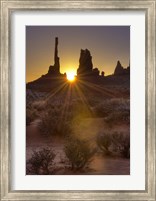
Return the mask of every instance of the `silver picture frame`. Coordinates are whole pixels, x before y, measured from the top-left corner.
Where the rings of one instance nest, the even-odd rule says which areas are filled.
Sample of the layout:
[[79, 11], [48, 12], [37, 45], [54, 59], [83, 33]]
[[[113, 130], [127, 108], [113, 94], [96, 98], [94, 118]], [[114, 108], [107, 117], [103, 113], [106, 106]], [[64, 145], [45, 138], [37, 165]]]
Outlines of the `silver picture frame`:
[[[1, 100], [0, 104], [1, 108], [0, 116], [1, 115], [1, 156], [1, 173], [0, 171], [1, 179], [1, 201], [30, 200], [59, 200], [57, 201], [66, 200], [100, 200], [98, 201], [107, 200], [148, 200], [152, 201], [156, 200], [156, 159], [155, 155], [156, 151], [155, 142], [156, 142], [155, 129], [156, 124], [155, 119], [156, 90], [155, 89], [156, 84], [155, 80], [156, 58], [156, 39], [155, 41], [156, 33], [156, 0], [96, 0], [98, 1], [89, 0], [85, 1], [81, 0], [39, 0], [0, 0], [1, 8], [1, 63], [0, 72]], [[73, 11], [75, 10], [84, 11], [88, 10], [99, 11], [112, 10], [137, 11], [141, 10], [145, 11], [145, 32], [146, 30], [145, 45], [146, 52], [145, 61], [145, 69], [146, 73], [145, 80], [146, 89], [145, 94], [146, 106], [146, 122], [145, 120], [146, 133], [145, 166], [146, 183], [145, 190], [119, 191], [75, 191], [52, 191], [46, 190], [32, 191], [15, 191], [11, 190], [11, 179], [10, 175], [11, 165], [11, 131], [10, 127], [11, 121], [11, 88], [10, 83], [12, 71], [11, 69], [10, 54], [11, 39], [10, 29], [11, 13], [17, 10], [29, 10], [33, 11], [40, 10], [46, 11], [47, 10], [69, 10]]]

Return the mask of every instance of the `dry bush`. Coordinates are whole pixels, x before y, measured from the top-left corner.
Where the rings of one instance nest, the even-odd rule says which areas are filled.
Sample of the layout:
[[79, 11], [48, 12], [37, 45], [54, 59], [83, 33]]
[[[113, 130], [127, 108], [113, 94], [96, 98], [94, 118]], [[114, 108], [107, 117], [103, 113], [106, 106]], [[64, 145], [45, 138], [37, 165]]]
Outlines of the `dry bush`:
[[126, 158], [129, 158], [130, 156], [130, 135], [126, 133], [120, 132], [102, 132], [104, 133], [100, 133], [97, 137], [97, 144], [100, 149], [103, 153], [108, 155], [112, 154], [117, 153]]
[[110, 126], [112, 127], [113, 126], [116, 124], [125, 124], [129, 125], [130, 123], [130, 111], [114, 111], [109, 115], [107, 115], [109, 116], [105, 118], [105, 122]]
[[130, 110], [130, 104], [129, 99], [113, 98], [115, 99], [111, 99], [103, 101], [96, 105], [95, 104], [94, 111], [95, 112], [97, 116], [102, 117], [107, 117], [114, 112], [121, 112], [119, 113], [129, 112]]
[[45, 113], [41, 116], [41, 122], [39, 126], [41, 133], [43, 133], [45, 135], [54, 135], [67, 136], [71, 134], [72, 132], [72, 124], [75, 119], [82, 118], [90, 117], [90, 112], [86, 105], [85, 105], [81, 103], [80, 105], [79, 101], [74, 102], [76, 103], [70, 103], [66, 106], [55, 102], [55, 104], [53, 103], [47, 105], [45, 109]]
[[31, 157], [27, 162], [27, 170], [28, 174], [35, 174], [37, 175], [42, 174], [46, 175], [50, 174], [50, 166], [51, 168], [54, 164], [53, 161], [55, 157], [55, 155], [53, 151], [51, 149], [47, 148], [43, 148], [42, 150], [38, 151], [34, 151]]
[[56, 135], [65, 136], [70, 134], [71, 132], [71, 126], [70, 122], [71, 116], [71, 111], [67, 111], [64, 115], [62, 112], [62, 108], [56, 107], [55, 108], [51, 107], [48, 111], [48, 112], [44, 114], [41, 118], [41, 123], [39, 124], [39, 128], [42, 134], [47, 135]]
[[38, 112], [37, 112], [35, 108], [34, 110], [34, 108], [29, 106], [29, 107], [26, 108], [26, 125], [28, 125], [38, 117]]
[[80, 140], [74, 138], [70, 138], [67, 142], [64, 149], [67, 157], [72, 168], [73, 169], [81, 169], [85, 167], [91, 162], [91, 158], [93, 157], [94, 152], [90, 150], [90, 148], [88, 144], [84, 141], [80, 141]]
[[37, 110], [38, 111], [43, 111], [44, 110], [46, 105], [45, 101], [41, 100], [37, 101], [34, 101], [32, 104], [33, 108]]
[[97, 144], [100, 149], [104, 154], [109, 155], [111, 154], [111, 152], [110, 148], [112, 144], [112, 135], [109, 133], [99, 133], [97, 137]]
[[120, 132], [114, 132], [112, 135], [113, 144], [116, 149], [123, 157], [130, 158], [130, 136], [131, 135]]

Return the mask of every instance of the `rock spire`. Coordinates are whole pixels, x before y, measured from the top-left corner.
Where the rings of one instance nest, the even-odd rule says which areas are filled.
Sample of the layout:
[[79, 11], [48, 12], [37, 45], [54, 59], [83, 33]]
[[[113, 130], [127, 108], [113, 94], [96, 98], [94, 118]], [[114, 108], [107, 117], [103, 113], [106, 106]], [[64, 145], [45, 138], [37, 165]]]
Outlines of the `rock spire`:
[[87, 76], [92, 73], [93, 66], [92, 61], [92, 57], [89, 50], [88, 49], [82, 50], [84, 49], [81, 49], [79, 63], [79, 68], [77, 70], [77, 75], [79, 76], [83, 76], [87, 75]]
[[58, 54], [58, 37], [55, 37], [55, 46], [54, 59], [54, 63], [53, 67], [52, 64], [49, 68], [48, 74], [51, 74], [60, 75], [60, 64]]

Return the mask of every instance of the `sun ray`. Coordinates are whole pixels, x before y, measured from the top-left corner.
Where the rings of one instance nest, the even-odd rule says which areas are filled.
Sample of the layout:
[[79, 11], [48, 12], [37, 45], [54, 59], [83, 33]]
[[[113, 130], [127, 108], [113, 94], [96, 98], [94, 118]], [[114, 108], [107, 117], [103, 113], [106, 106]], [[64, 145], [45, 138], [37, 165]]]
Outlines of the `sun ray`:
[[81, 100], [88, 110], [89, 111], [92, 116], [93, 114], [93, 110], [92, 110], [90, 105], [87, 99], [82, 91], [78, 85], [75, 86], [80, 98], [81, 98]]
[[56, 91], [52, 91], [48, 93], [45, 99], [47, 101], [54, 96], [59, 92], [62, 90], [63, 90], [63, 88], [68, 84], [64, 83], [62, 84], [58, 87], [54, 90]]
[[107, 89], [107, 90], [103, 87], [98, 86], [100, 85], [94, 84], [92, 83], [87, 81], [79, 80], [79, 82], [87, 87], [88, 87], [98, 92], [103, 94], [104, 95], [108, 96], [110, 98], [116, 98], [117, 97], [116, 94], [111, 91]]
[[69, 85], [67, 91], [65, 99], [62, 110], [61, 117], [62, 119], [63, 117], [66, 118], [66, 113], [68, 109], [71, 102], [71, 98], [70, 100], [71, 96], [71, 85]]

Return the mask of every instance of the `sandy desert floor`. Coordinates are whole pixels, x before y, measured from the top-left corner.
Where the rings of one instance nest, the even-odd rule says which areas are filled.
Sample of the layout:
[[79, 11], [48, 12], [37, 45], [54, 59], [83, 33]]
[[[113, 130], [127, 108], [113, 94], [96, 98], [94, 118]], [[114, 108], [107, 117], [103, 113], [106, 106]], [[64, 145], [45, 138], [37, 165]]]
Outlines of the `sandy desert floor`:
[[[39, 150], [45, 147], [48, 147], [52, 149], [56, 155], [55, 160], [56, 167], [54, 173], [52, 174], [59, 175], [73, 175], [71, 174], [78, 175], [129, 175], [130, 173], [130, 159], [120, 158], [122, 157], [108, 156], [104, 156], [100, 153], [97, 152], [92, 159], [92, 160], [88, 167], [83, 170], [73, 172], [69, 167], [68, 162], [66, 158], [63, 149], [64, 151], [64, 139], [59, 137], [46, 137], [42, 135], [41, 134], [38, 129], [38, 125], [40, 120], [36, 120], [30, 124], [26, 129], [26, 156], [27, 160], [30, 158], [34, 150], [38, 151]], [[82, 128], [89, 131], [90, 130], [86, 128], [88, 128], [92, 126], [94, 120], [95, 125], [94, 129], [99, 129], [103, 121], [99, 119], [87, 119], [83, 127], [81, 124], [81, 128]], [[88, 136], [86, 132], [85, 138], [87, 138], [93, 145], [94, 147], [94, 138], [95, 136], [90, 134], [91, 130], [94, 134], [95, 133], [93, 129], [92, 130], [91, 128]], [[127, 130], [127, 127], [120, 126], [115, 129], [121, 130]], [[80, 136], [80, 137], [84, 138], [84, 136]]]

